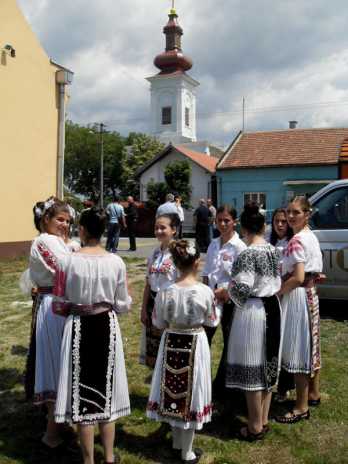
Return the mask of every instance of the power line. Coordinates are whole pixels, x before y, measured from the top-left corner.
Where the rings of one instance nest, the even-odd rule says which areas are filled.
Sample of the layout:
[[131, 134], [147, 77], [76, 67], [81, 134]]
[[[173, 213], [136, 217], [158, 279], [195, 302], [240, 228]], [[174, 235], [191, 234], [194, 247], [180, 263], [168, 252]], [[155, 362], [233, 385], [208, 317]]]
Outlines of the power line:
[[[295, 105], [291, 105], [271, 107], [249, 108], [245, 109], [244, 112], [246, 114], [254, 114], [263, 113], [278, 112], [296, 110], [302, 110], [318, 108], [324, 108], [338, 106], [343, 106], [348, 105], [348, 101], [335, 101], [331, 102], [313, 103]], [[229, 111], [196, 113], [196, 118], [218, 117], [222, 116], [237, 115], [242, 115], [244, 110], [231, 110]], [[145, 118], [135, 118], [127, 119], [109, 120], [105, 122], [111, 125], [119, 125], [137, 122], [146, 122], [151, 121], [151, 118], [147, 117]]]

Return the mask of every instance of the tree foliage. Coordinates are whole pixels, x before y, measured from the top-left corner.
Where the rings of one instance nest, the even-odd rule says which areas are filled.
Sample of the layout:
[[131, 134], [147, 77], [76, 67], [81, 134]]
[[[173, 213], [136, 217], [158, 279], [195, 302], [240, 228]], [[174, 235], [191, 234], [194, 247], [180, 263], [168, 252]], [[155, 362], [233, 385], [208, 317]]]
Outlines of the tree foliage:
[[[80, 126], [68, 120], [65, 127], [65, 153], [64, 176], [64, 182], [73, 192], [84, 196], [96, 204], [100, 194], [100, 134], [97, 130], [97, 126]], [[104, 185], [104, 198], [110, 198], [114, 194], [122, 189], [122, 185], [123, 160], [125, 155], [124, 144], [124, 138], [117, 132], [103, 133]], [[91, 134], [92, 131], [95, 135]]]
[[163, 150], [165, 144], [158, 141], [156, 137], [151, 137], [145, 134], [137, 133], [139, 134], [132, 133], [128, 136], [128, 140], [133, 142], [129, 153], [125, 153], [123, 160], [123, 171], [121, 178], [123, 185], [121, 192], [121, 196], [125, 197], [130, 195], [137, 199], [139, 198], [140, 185], [136, 182], [130, 179], [131, 176], [155, 156]]
[[192, 185], [190, 183], [192, 169], [188, 160], [186, 159], [181, 161], [176, 159], [174, 161], [166, 164], [164, 172], [165, 182], [156, 183], [153, 178], [146, 186], [147, 198], [146, 206], [152, 210], [156, 210], [160, 204], [164, 204], [167, 193], [171, 193], [175, 196], [182, 196], [182, 207], [187, 209], [191, 208], [190, 200], [193, 189]]

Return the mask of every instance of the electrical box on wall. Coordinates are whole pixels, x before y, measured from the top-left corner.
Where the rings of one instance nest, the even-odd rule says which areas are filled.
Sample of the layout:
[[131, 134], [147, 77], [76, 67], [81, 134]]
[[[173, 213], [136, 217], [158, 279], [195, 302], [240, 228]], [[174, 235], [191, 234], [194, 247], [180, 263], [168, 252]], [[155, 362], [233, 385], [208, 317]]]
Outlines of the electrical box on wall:
[[68, 85], [72, 84], [73, 80], [73, 72], [65, 70], [61, 70], [56, 72], [56, 82], [59, 84]]

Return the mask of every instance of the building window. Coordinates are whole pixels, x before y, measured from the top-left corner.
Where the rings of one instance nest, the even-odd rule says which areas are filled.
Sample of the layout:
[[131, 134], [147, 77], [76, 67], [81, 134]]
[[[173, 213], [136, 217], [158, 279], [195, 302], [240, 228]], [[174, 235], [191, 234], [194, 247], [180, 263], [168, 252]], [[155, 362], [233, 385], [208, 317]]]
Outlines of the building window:
[[190, 109], [186, 107], [185, 108], [185, 124], [186, 126], [190, 126]]
[[162, 108], [162, 125], [170, 125], [171, 123], [171, 107], [166, 107]]
[[245, 192], [244, 195], [244, 204], [248, 201], [255, 201], [259, 203], [262, 207], [264, 209], [266, 209], [266, 193], [264, 192]]

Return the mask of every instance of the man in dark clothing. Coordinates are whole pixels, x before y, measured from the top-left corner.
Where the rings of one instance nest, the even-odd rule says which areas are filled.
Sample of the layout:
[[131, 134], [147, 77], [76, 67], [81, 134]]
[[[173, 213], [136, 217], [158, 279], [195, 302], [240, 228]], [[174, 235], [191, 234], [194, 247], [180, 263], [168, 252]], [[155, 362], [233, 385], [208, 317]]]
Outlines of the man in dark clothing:
[[196, 240], [201, 252], [206, 253], [209, 245], [209, 221], [212, 215], [212, 214], [208, 207], [205, 206], [205, 199], [200, 199], [199, 202], [199, 207], [195, 210], [193, 218], [196, 225]]
[[130, 244], [130, 247], [128, 251], [136, 251], [136, 239], [135, 237], [138, 214], [137, 206], [135, 205], [133, 197], [130, 196], [126, 198], [129, 205], [127, 209], [126, 216], [126, 221], [128, 232]]

